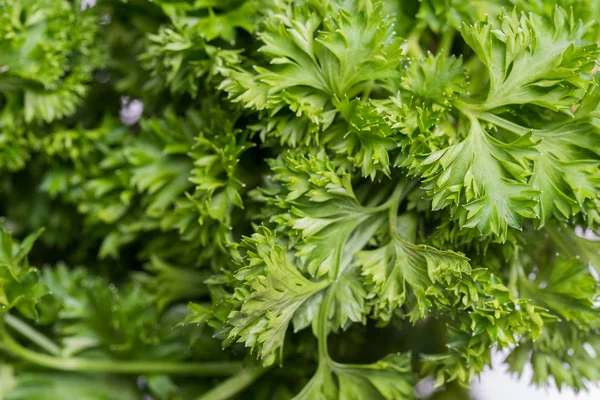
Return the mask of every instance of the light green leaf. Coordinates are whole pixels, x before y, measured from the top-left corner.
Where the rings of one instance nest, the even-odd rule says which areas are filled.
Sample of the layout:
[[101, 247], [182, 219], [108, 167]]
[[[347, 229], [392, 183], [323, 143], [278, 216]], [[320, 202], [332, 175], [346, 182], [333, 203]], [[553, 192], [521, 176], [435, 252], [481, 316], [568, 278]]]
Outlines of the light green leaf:
[[265, 366], [273, 364], [281, 353], [287, 329], [297, 310], [312, 297], [329, 285], [328, 281], [312, 281], [305, 277], [288, 259], [287, 250], [276, 244], [274, 235], [265, 227], [251, 237], [243, 239], [242, 246], [247, 252], [245, 266], [236, 272], [235, 278], [240, 282], [235, 290], [235, 299], [239, 301], [239, 308], [232, 311], [227, 318], [229, 332], [227, 342], [241, 342], [256, 351]]

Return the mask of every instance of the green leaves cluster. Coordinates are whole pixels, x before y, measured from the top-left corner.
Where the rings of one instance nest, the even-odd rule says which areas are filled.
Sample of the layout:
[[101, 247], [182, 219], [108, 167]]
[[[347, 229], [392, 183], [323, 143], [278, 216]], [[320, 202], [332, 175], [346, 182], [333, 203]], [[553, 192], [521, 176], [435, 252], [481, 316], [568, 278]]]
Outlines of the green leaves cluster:
[[26, 257], [41, 231], [30, 235], [21, 243], [15, 243], [7, 230], [0, 226], [0, 238], [1, 242], [0, 261], [0, 299], [2, 315], [14, 308], [30, 319], [40, 319], [40, 306], [43, 310], [42, 299], [51, 295], [47, 287], [40, 282], [38, 270], [30, 266]]
[[587, 237], [600, 228], [600, 81], [597, 75], [600, 7], [589, 1], [343, 0], [171, 0], [27, 1], [0, 1], [0, 347], [0, 397], [10, 399], [124, 399], [148, 396], [157, 400], [249, 398], [264, 399], [417, 399], [416, 383], [431, 378], [439, 395], [453, 398], [490, 364], [493, 351], [506, 348], [510, 370], [520, 373], [531, 364], [534, 384], [583, 389], [600, 380], [598, 294], [599, 246]]

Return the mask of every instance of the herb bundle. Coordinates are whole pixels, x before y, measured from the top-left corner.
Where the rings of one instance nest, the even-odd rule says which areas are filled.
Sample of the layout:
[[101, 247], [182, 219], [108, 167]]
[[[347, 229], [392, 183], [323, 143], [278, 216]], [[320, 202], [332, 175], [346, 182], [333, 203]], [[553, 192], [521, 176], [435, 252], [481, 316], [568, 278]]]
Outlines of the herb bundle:
[[[8, 400], [250, 399], [359, 399], [468, 398], [468, 384], [491, 363], [491, 352], [504, 349], [511, 372], [533, 367], [533, 383], [582, 390], [600, 381], [599, 242], [589, 238], [600, 226], [600, 77], [595, 74], [600, 52], [600, 2], [583, 0], [97, 0], [0, 0], [0, 398]], [[427, 395], [414, 388], [421, 380], [431, 380], [436, 389]]]

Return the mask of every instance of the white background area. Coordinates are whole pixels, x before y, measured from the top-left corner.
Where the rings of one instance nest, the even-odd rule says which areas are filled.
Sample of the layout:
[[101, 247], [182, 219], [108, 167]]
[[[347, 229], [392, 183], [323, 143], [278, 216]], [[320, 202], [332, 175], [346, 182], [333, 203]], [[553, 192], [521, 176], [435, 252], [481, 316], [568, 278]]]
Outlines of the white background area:
[[472, 390], [472, 397], [476, 400], [600, 400], [600, 388], [594, 387], [588, 392], [582, 392], [575, 394], [572, 390], [563, 388], [561, 393], [554, 385], [550, 388], [538, 388], [529, 383], [531, 382], [532, 371], [530, 367], [525, 369], [523, 375], [519, 378], [518, 376], [507, 371], [507, 366], [502, 363], [505, 355], [500, 353], [493, 354], [493, 368], [489, 369], [482, 373], [480, 380], [473, 381]]

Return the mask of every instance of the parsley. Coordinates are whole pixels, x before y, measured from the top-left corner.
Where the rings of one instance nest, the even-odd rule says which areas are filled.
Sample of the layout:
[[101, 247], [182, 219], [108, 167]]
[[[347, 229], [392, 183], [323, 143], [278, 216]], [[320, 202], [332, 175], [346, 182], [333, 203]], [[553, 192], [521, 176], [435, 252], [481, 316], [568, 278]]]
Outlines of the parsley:
[[[420, 398], [414, 386], [423, 379], [432, 379], [439, 395], [466, 399], [469, 383], [490, 364], [492, 351], [506, 349], [509, 369], [520, 374], [531, 364], [534, 384], [583, 390], [600, 380], [599, 243], [580, 234], [600, 229], [600, 79], [597, 75], [600, 8], [594, 1], [454, 0], [142, 0], [130, 1], [2, 0], [0, 8], [0, 399], [106, 399], [403, 399]], [[118, 106], [134, 100], [144, 108], [139, 122], [122, 116]]]

